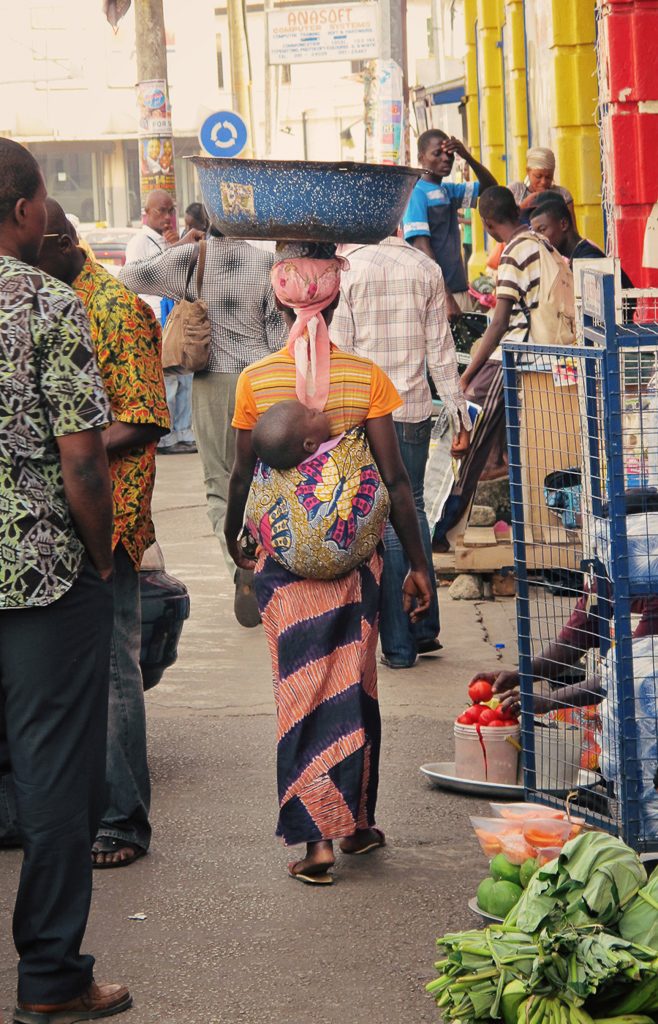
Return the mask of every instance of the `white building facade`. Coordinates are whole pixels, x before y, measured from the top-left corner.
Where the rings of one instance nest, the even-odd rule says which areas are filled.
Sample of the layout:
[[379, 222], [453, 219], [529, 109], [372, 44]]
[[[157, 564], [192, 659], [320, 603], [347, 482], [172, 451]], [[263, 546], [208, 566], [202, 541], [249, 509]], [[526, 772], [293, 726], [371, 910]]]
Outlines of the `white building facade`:
[[[131, 9], [114, 33], [102, 14], [100, 0], [0, 0], [0, 30], [3, 42], [3, 60], [0, 75], [0, 133], [28, 145], [42, 166], [49, 193], [85, 224], [104, 223], [117, 227], [140, 222], [134, 14]], [[265, 152], [266, 81], [265, 12], [262, 0], [247, 0], [247, 24], [250, 55], [256, 155], [295, 159], [364, 159], [364, 90], [360, 63], [346, 62], [281, 65], [274, 71], [275, 85], [271, 97], [272, 125], [270, 153]], [[179, 210], [200, 197], [192, 166], [182, 158], [199, 152], [198, 131], [205, 117], [217, 110], [232, 110], [231, 63], [226, 7], [210, 0], [165, 0], [169, 80], [174, 136]], [[410, 0], [408, 12], [408, 46], [411, 85], [426, 79], [433, 44], [429, 0]], [[275, 7], [312, 5], [285, 0]]]

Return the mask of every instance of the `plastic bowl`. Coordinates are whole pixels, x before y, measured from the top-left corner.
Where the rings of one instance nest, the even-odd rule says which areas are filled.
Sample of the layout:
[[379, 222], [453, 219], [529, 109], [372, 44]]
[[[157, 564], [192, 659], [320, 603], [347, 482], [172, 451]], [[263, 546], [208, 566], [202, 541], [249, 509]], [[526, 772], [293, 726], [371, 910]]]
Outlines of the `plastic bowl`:
[[554, 847], [561, 847], [572, 835], [576, 835], [580, 829], [580, 825], [568, 821], [542, 818], [524, 820], [521, 824], [524, 837], [529, 844], [538, 849]]
[[517, 803], [491, 803], [490, 805], [494, 814], [508, 820], [522, 821], [528, 819], [536, 819], [541, 818], [565, 820], [565, 812], [562, 810], [528, 802], [519, 802]]
[[395, 232], [401, 220], [413, 187], [421, 172], [407, 167], [345, 162], [278, 161], [242, 160], [195, 156], [190, 158], [197, 171], [204, 203], [213, 224], [223, 235], [239, 238], [377, 243]]

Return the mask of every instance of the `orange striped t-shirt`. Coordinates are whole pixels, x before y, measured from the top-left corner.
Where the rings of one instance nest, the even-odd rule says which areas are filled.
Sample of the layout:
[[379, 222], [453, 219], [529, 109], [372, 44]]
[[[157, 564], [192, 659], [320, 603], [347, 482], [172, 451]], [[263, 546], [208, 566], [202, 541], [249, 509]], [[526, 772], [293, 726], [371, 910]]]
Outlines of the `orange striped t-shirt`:
[[[372, 361], [340, 350], [332, 346], [330, 360], [330, 389], [324, 411], [329, 417], [332, 437], [372, 419], [387, 415], [403, 404], [389, 377]], [[260, 416], [275, 403], [296, 398], [296, 374], [294, 360], [286, 348], [255, 362], [241, 372], [237, 385], [235, 411], [232, 424], [237, 429], [251, 430]]]

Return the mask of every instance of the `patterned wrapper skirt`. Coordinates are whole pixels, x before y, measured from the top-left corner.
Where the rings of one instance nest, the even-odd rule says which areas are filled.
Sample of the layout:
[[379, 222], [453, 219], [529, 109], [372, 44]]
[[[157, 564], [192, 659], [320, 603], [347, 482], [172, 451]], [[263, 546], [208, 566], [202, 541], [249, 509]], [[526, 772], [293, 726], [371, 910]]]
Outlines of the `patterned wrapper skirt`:
[[270, 556], [262, 553], [255, 571], [255, 590], [272, 661], [278, 727], [277, 776], [280, 812], [277, 833], [289, 845], [344, 837], [374, 825], [381, 729], [377, 690], [377, 665], [378, 613], [382, 558], [378, 550], [366, 562], [336, 580], [308, 580], [292, 574]]

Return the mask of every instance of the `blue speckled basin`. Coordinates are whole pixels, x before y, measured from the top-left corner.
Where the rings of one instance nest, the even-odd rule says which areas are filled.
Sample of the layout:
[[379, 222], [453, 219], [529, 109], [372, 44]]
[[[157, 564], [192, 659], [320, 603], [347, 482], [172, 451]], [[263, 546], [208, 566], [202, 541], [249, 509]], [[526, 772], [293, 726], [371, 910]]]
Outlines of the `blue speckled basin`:
[[279, 239], [342, 242], [377, 243], [394, 232], [400, 222], [411, 192], [420, 172], [406, 167], [352, 163], [244, 160], [207, 157], [190, 157], [197, 170], [205, 206], [215, 227], [226, 236], [259, 239]]

